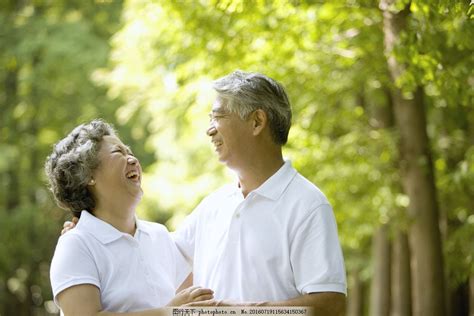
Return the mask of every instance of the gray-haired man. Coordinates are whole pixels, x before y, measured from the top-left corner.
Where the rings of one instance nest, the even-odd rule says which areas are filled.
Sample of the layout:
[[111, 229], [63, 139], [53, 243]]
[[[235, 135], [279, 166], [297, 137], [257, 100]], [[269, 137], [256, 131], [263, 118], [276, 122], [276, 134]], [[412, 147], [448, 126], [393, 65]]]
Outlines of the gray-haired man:
[[237, 174], [236, 183], [225, 186], [204, 199], [174, 234], [174, 239], [179, 249], [193, 264], [193, 284], [214, 289], [216, 300], [231, 300], [209, 302], [209, 305], [242, 304], [284, 306], [313, 306], [315, 312], [330, 315], [344, 313], [346, 288], [345, 270], [341, 248], [338, 240], [336, 224], [331, 206], [322, 192], [294, 169], [282, 156], [282, 146], [286, 143], [291, 123], [291, 110], [288, 98], [282, 86], [270, 78], [261, 74], [237, 71], [214, 82], [217, 98], [213, 104], [207, 133], [221, 162]]

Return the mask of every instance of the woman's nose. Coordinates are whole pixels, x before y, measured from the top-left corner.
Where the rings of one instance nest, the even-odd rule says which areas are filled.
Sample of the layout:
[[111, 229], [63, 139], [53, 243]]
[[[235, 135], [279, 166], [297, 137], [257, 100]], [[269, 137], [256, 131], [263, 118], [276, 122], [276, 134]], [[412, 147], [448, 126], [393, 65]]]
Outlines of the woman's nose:
[[129, 156], [127, 159], [128, 164], [134, 165], [138, 163], [138, 162], [137, 158], [133, 156]]

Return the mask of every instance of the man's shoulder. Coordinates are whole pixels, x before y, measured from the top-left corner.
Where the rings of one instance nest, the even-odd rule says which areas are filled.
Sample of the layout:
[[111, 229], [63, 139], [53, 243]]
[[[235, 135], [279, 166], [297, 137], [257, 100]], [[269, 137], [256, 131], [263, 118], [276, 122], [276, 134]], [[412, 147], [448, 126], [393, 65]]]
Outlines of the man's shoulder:
[[316, 206], [324, 204], [330, 204], [327, 198], [320, 188], [315, 184], [298, 172], [292, 180], [288, 187], [286, 194], [291, 196], [294, 199], [300, 200], [310, 204], [316, 207]]
[[213, 203], [223, 199], [225, 199], [232, 195], [232, 194], [236, 192], [236, 189], [235, 184], [227, 184], [223, 186], [222, 186], [206, 196], [202, 201], [202, 203]]
[[227, 205], [232, 197], [235, 193], [236, 189], [235, 185], [228, 184], [221, 187], [204, 197], [190, 215], [194, 218], [200, 218], [203, 216], [212, 216], [217, 209], [223, 205]]

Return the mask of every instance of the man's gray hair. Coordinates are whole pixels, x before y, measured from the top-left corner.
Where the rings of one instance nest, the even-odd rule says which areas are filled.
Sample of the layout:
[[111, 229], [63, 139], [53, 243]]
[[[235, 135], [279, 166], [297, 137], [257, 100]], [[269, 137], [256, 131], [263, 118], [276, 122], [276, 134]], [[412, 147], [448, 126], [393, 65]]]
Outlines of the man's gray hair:
[[291, 123], [292, 116], [290, 103], [286, 93], [282, 85], [276, 81], [260, 73], [252, 73], [238, 70], [230, 74], [215, 81], [213, 87], [216, 91], [219, 99], [223, 100], [225, 105], [230, 112], [238, 114], [241, 119], [247, 119], [250, 114], [257, 109], [261, 109], [267, 114], [273, 140], [276, 144], [281, 145], [286, 144]]
[[92, 175], [93, 170], [97, 168], [99, 164], [98, 153], [103, 137], [109, 135], [116, 135], [115, 131], [112, 126], [100, 119], [96, 119], [86, 124], [82, 124], [76, 127], [71, 133], [54, 145], [53, 152], [46, 158], [45, 169], [50, 188], [58, 205], [63, 208], [71, 211], [75, 216], [79, 217], [82, 210], [86, 210], [92, 213], [95, 206], [95, 201], [93, 196], [87, 187]]

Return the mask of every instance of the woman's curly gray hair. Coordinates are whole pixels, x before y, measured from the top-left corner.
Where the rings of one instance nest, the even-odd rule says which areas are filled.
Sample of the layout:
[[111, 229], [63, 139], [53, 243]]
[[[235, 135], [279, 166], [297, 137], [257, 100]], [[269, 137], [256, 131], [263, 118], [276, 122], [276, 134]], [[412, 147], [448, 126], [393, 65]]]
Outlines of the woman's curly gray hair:
[[103, 136], [116, 135], [115, 131], [111, 125], [100, 119], [96, 119], [86, 124], [82, 124], [76, 127], [71, 133], [54, 145], [52, 154], [47, 157], [45, 165], [45, 171], [49, 182], [49, 186], [59, 207], [72, 211], [73, 215], [79, 217], [82, 210], [87, 210], [91, 213], [95, 206], [95, 201], [91, 193], [87, 187], [92, 175], [93, 170], [99, 166], [98, 153]]

